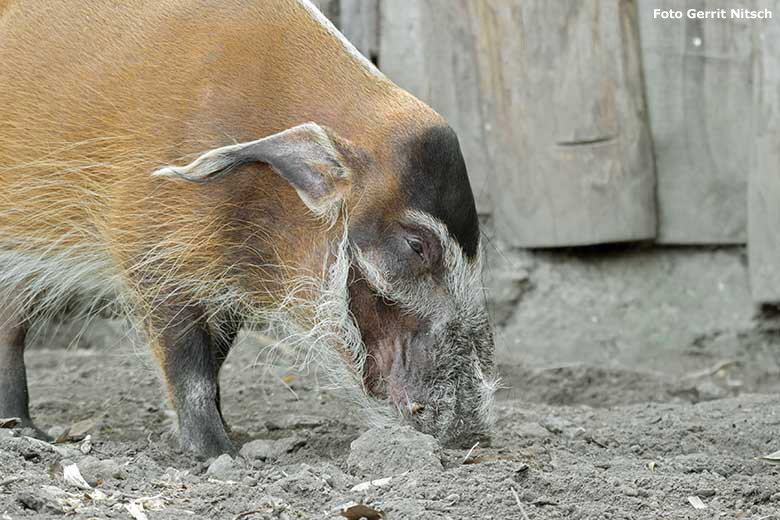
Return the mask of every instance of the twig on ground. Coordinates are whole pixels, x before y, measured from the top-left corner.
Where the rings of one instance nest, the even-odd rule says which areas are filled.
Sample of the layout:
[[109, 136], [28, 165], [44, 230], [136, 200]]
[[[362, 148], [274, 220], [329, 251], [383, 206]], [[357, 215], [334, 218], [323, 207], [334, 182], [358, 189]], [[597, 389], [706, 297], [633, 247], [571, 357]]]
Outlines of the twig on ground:
[[470, 449], [464, 458], [462, 463], [465, 464], [473, 452], [478, 446], [479, 445], [479, 441], [477, 441]]
[[21, 477], [10, 477], [0, 481], [0, 487], [3, 487], [17, 481], [21, 480]]
[[733, 365], [737, 365], [739, 361], [731, 359], [726, 359], [718, 362], [711, 367], [689, 373], [684, 376], [687, 379], [696, 379], [706, 377], [711, 377], [715, 375], [722, 370]]
[[291, 392], [294, 397], [297, 401], [300, 401], [300, 398], [296, 392], [283, 378], [276, 376], [275, 376], [278, 381], [281, 382], [284, 387], [290, 392]]
[[518, 508], [519, 508], [524, 520], [530, 520], [530, 519], [525, 511], [525, 510], [519, 497], [519, 496], [514, 488], [515, 487], [510, 487], [510, 489], [516, 501]]
[[249, 516], [254, 514], [267, 512], [267, 510], [263, 510], [257, 509], [258, 510], [254, 510], [243, 512], [234, 517], [234, 520], [241, 520], [241, 519]]

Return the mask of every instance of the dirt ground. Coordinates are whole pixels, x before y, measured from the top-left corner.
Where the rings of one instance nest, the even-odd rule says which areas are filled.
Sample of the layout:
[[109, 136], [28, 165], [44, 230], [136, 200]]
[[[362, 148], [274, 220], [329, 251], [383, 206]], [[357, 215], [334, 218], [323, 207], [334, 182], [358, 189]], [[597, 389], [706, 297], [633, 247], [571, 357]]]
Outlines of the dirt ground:
[[[33, 413], [42, 429], [61, 436], [68, 427], [78, 440], [51, 445], [26, 438], [23, 431], [0, 428], [0, 519], [35, 518], [125, 518], [326, 519], [361, 518], [423, 519], [687, 519], [734, 518], [780, 520], [780, 467], [764, 463], [758, 457], [780, 449], [780, 408], [775, 390], [780, 339], [776, 330], [743, 314], [703, 319], [708, 309], [732, 304], [703, 303], [693, 312], [699, 324], [674, 326], [660, 320], [656, 328], [674, 330], [664, 355], [642, 363], [634, 346], [648, 340], [642, 328], [632, 338], [627, 324], [642, 308], [617, 315], [608, 307], [626, 308], [621, 298], [651, 292], [645, 287], [604, 289], [618, 267], [605, 260], [576, 262], [535, 258], [517, 277], [519, 292], [506, 298], [514, 310], [505, 313], [501, 338], [525, 338], [528, 356], [499, 354], [504, 385], [498, 396], [498, 421], [492, 446], [466, 450], [442, 450], [432, 438], [401, 429], [367, 431], [360, 416], [323, 385], [315, 372], [292, 371], [284, 354], [267, 363], [258, 336], [246, 333], [222, 372], [223, 409], [243, 456], [199, 463], [177, 450], [171, 438], [173, 417], [167, 410], [156, 372], [147, 353], [128, 340], [118, 323], [98, 321], [84, 334], [77, 348], [59, 348], [74, 332], [67, 327], [54, 337], [45, 337], [27, 355]], [[738, 278], [738, 254], [719, 251], [711, 254], [714, 269], [697, 271], [696, 281], [722, 273]], [[658, 271], [674, 286], [689, 275], [688, 259], [666, 260]], [[578, 331], [593, 357], [562, 354]], [[606, 354], [597, 347], [609, 342], [619, 331], [625, 348]], [[654, 319], [671, 308], [654, 304], [632, 303], [629, 308], [646, 305]], [[547, 305], [547, 321], [537, 325], [540, 305]], [[681, 286], [680, 292], [695, 300], [703, 297]], [[85, 482], [72, 479], [75, 464]], [[603, 307], [596, 306], [595, 297], [606, 294]], [[601, 328], [590, 318], [600, 311]], [[549, 351], [558, 340], [562, 350]], [[649, 274], [642, 283], [654, 285]]]

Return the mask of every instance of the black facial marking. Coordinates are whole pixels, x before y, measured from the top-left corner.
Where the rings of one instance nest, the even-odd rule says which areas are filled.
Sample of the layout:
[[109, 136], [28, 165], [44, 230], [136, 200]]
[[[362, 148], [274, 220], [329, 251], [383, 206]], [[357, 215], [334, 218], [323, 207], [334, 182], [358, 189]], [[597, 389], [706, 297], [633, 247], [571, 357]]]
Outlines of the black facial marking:
[[403, 144], [407, 161], [403, 173], [403, 183], [407, 207], [428, 213], [440, 220], [446, 225], [450, 233], [461, 246], [467, 257], [472, 258], [476, 255], [479, 237], [478, 220], [475, 204], [466, 169], [455, 132], [450, 127], [434, 127]]

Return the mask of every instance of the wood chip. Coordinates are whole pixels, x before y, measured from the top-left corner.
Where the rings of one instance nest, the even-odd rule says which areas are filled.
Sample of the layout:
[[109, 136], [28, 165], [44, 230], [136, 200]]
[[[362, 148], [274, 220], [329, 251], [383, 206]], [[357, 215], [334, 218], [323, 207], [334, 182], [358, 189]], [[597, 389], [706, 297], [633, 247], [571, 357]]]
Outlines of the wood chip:
[[360, 492], [365, 491], [372, 487], [379, 487], [384, 486], [390, 483], [392, 477], [383, 478], [364, 482], [363, 482], [356, 485], [351, 488], [351, 491], [356, 491]]
[[383, 512], [364, 504], [351, 503], [345, 505], [342, 507], [341, 516], [350, 520], [359, 520], [363, 519], [368, 520], [380, 520], [384, 518]]
[[71, 464], [63, 467], [63, 475], [64, 479], [67, 483], [72, 485], [80, 489], [87, 490], [93, 489], [85, 480], [81, 474], [79, 469], [76, 464]]
[[760, 459], [771, 464], [780, 464], [780, 450], [774, 452], [764, 456], [760, 457]]
[[106, 494], [99, 490], [95, 489], [92, 490], [84, 495], [93, 501], [98, 501], [105, 500], [108, 498]]
[[73, 424], [61, 435], [53, 442], [57, 443], [70, 442], [75, 442], [83, 440], [92, 429], [94, 429], [97, 424], [96, 420], [92, 418], [86, 419]]
[[704, 509], [707, 507], [701, 499], [697, 496], [690, 496], [686, 498], [692, 506], [696, 509]]
[[9, 418], [0, 418], [0, 428], [13, 428], [21, 423], [21, 419], [17, 417], [11, 417]]
[[148, 520], [148, 516], [144, 512], [143, 506], [136, 502], [131, 502], [124, 505], [125, 508], [132, 517], [136, 520]]

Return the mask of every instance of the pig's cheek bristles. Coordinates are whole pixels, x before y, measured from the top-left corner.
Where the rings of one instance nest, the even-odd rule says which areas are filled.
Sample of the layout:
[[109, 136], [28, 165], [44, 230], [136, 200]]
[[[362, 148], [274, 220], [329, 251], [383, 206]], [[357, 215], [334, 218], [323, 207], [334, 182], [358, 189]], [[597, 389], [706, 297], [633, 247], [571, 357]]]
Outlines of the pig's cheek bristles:
[[297, 273], [287, 284], [287, 292], [278, 304], [272, 308], [255, 311], [252, 322], [266, 324], [263, 332], [278, 339], [270, 348], [271, 352], [282, 349], [282, 345], [294, 353], [298, 366], [307, 367], [313, 364], [323, 371], [328, 381], [326, 388], [338, 391], [344, 399], [354, 404], [355, 408], [365, 413], [370, 424], [376, 426], [397, 420], [398, 415], [385, 401], [370, 397], [364, 385], [363, 372], [366, 359], [366, 349], [360, 332], [354, 321], [349, 307], [348, 280], [351, 259], [347, 228], [347, 219], [344, 217], [342, 235], [332, 243], [327, 259], [323, 259], [323, 269], [321, 273]]

